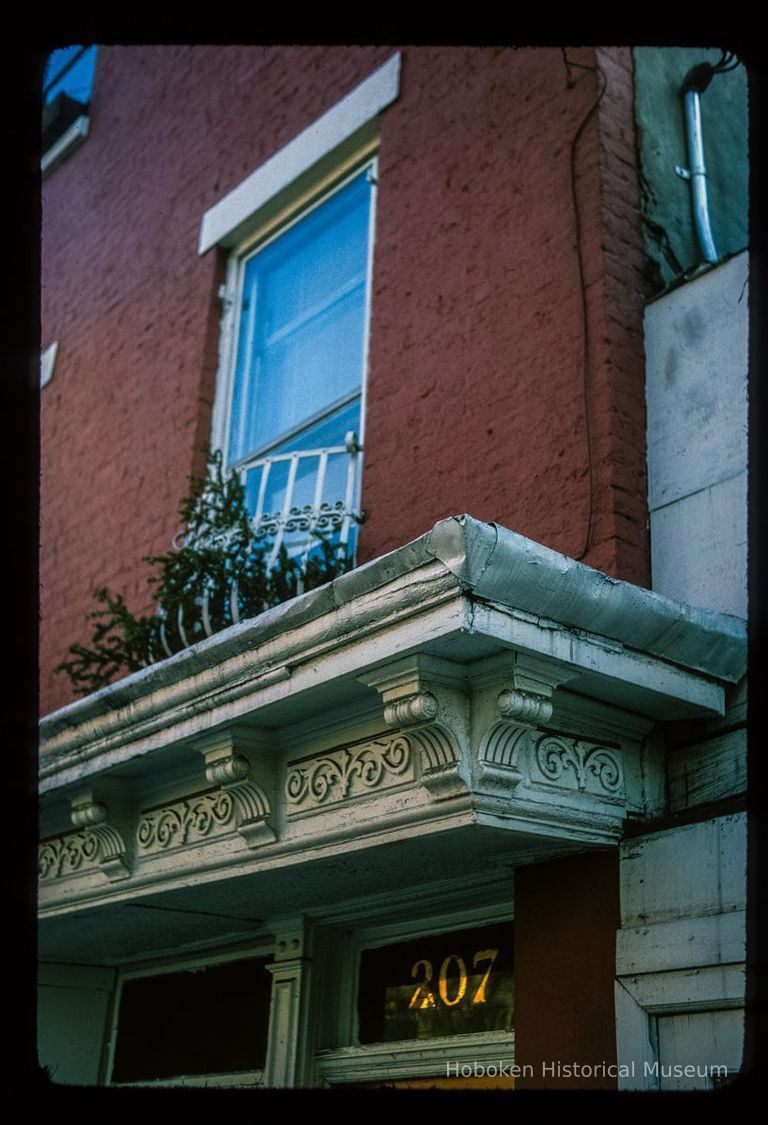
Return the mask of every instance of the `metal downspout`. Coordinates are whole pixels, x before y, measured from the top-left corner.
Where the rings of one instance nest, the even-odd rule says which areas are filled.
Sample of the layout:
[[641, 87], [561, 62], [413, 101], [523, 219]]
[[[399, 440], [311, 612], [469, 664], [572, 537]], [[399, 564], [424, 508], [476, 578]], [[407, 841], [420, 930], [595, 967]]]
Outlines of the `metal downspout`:
[[701, 117], [701, 95], [713, 77], [713, 68], [705, 63], [694, 67], [685, 77], [681, 89], [684, 105], [689, 168], [676, 167], [677, 173], [690, 182], [696, 233], [704, 260], [711, 263], [716, 262], [718, 258], [710, 223]]

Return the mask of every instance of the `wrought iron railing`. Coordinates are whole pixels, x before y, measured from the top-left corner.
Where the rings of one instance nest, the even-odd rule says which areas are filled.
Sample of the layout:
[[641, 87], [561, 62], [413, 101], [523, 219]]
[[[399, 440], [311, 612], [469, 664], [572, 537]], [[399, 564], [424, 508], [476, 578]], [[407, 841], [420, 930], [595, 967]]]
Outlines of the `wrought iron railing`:
[[[303, 569], [322, 538], [348, 566], [355, 555], [357, 527], [364, 517], [357, 507], [361, 448], [354, 432], [348, 432], [344, 444], [320, 449], [296, 450], [243, 461], [234, 466], [244, 485], [255, 541], [263, 542], [267, 575], [279, 564], [282, 547]], [[241, 620], [239, 589], [233, 580], [226, 592], [207, 590], [195, 600], [198, 610], [193, 621], [188, 621], [181, 606], [169, 617], [161, 615], [159, 634], [161, 645], [167, 657], [222, 628], [213, 618], [210, 600], [227, 601], [227, 620], [235, 625]], [[299, 578], [297, 593], [303, 592]]]
[[283, 544], [292, 556], [306, 559], [321, 535], [345, 552], [355, 548], [352, 537], [363, 516], [356, 508], [361, 448], [354, 432], [349, 431], [344, 444], [320, 449], [298, 450], [243, 461], [236, 466], [249, 498], [256, 494], [252, 522], [256, 538], [272, 544], [266, 565], [268, 572], [274, 566]]

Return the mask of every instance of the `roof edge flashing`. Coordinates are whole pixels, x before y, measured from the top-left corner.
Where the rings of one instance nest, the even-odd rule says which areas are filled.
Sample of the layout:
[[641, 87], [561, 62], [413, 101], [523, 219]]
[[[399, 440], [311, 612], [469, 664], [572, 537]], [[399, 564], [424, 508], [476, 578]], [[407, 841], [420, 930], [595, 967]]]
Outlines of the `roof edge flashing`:
[[727, 682], [738, 682], [746, 672], [746, 623], [740, 618], [687, 604], [606, 574], [498, 524], [482, 524], [465, 514], [436, 524], [426, 538], [428, 547], [476, 598], [513, 607], [570, 627], [616, 640], [630, 648], [651, 653], [665, 660]]
[[368, 614], [382, 612], [411, 615], [417, 613], [427, 594], [441, 598], [453, 593], [527, 613], [585, 633], [601, 636], [718, 681], [734, 683], [743, 677], [746, 665], [746, 624], [740, 619], [687, 605], [606, 575], [495, 523], [483, 523], [465, 514], [439, 520], [428, 533], [339, 577], [328, 584], [220, 632], [195, 645], [60, 708], [41, 719], [41, 732], [46, 738], [111, 711], [129, 708], [152, 692], [202, 675], [247, 651], [256, 652], [274, 637], [289, 634], [310, 622], [351, 606], [368, 595], [391, 587], [389, 594], [372, 598]]
[[464, 590], [475, 590], [489, 565], [499, 539], [499, 527], [495, 524], [481, 523], [466, 513], [440, 520], [423, 538], [426, 551], [445, 566], [455, 576]]

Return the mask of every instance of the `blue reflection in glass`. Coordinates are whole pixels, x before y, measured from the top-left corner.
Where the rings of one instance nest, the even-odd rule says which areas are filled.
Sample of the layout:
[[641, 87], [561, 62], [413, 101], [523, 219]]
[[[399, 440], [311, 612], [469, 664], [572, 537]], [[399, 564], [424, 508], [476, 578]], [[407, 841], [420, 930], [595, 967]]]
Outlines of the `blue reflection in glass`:
[[89, 102], [92, 90], [97, 51], [97, 46], [72, 45], [52, 52], [47, 61], [44, 78], [44, 101], [46, 105], [61, 93], [65, 93], [74, 99], [85, 104]]
[[[230, 462], [238, 460], [301, 425], [304, 420], [316, 416], [361, 386], [363, 363], [370, 185], [365, 171], [248, 261], [245, 270], [228, 454]], [[322, 424], [309, 445], [309, 431], [280, 444], [279, 449], [313, 448], [316, 437], [325, 445]]]

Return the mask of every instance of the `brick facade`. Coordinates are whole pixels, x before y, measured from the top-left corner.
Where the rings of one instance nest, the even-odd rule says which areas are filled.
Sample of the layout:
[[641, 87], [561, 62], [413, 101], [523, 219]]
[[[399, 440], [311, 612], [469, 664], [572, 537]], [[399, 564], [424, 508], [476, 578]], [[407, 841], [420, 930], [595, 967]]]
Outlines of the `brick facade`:
[[[647, 584], [640, 263], [629, 51], [573, 50], [568, 58], [590, 69], [569, 68], [560, 49], [405, 48], [399, 99], [381, 115], [363, 506], [368, 514], [359, 545], [363, 562], [403, 544], [446, 515], [462, 511], [505, 525], [621, 578]], [[148, 610], [145, 555], [166, 551], [177, 526], [177, 506], [210, 432], [218, 346], [219, 289], [225, 253], [196, 254], [203, 212], [388, 58], [392, 48], [108, 47], [99, 54], [88, 141], [44, 182], [43, 275], [43, 345], [59, 340], [56, 373], [42, 396], [42, 709], [45, 713], [71, 699], [66, 681], [50, 671], [73, 641], [85, 639], [92, 589], [102, 583], [125, 593], [133, 610]], [[606, 89], [575, 150], [576, 191], [586, 292], [592, 520], [586, 553], [590, 474], [584, 407], [582, 298], [571, 187], [571, 143], [600, 90], [596, 59], [605, 77]]]
[[614, 1024], [614, 995], [615, 935], [619, 920], [618, 858], [615, 850], [566, 858], [518, 869], [515, 883], [516, 1063], [531, 1068], [518, 1084], [524, 1089], [616, 1089], [616, 1044]]

